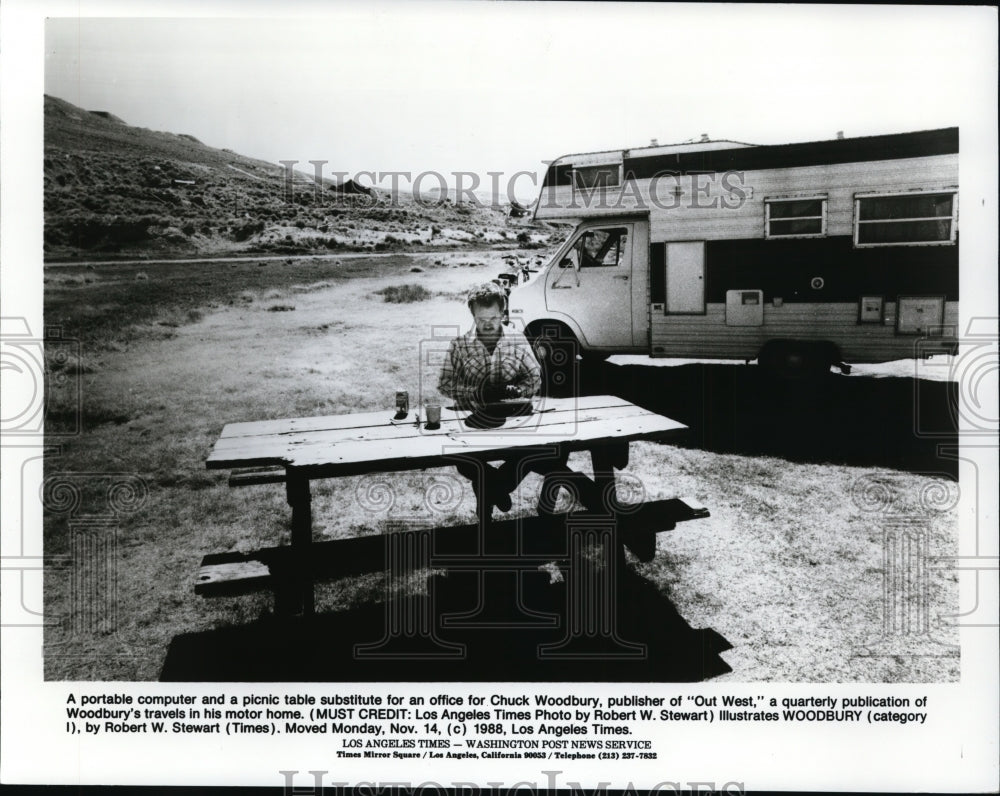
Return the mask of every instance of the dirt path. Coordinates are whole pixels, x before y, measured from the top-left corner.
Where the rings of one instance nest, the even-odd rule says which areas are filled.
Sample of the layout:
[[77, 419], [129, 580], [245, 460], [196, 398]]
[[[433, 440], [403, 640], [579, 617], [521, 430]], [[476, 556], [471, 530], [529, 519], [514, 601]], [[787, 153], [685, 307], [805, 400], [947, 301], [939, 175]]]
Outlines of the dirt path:
[[[321, 254], [314, 255], [292, 254], [270, 255], [253, 255], [245, 254], [234, 256], [188, 258], [97, 260], [76, 260], [64, 262], [44, 262], [44, 268], [129, 265], [170, 265], [174, 264], [221, 263], [271, 261], [294, 259], [299, 260], [335, 260], [365, 258], [379, 258], [406, 255], [417, 257], [428, 254], [434, 254], [435, 250], [427, 252], [359, 252]], [[457, 253], [468, 256], [476, 256], [488, 252], [493, 253], [493, 249], [464, 249]], [[453, 250], [442, 250], [442, 253], [454, 253]]]

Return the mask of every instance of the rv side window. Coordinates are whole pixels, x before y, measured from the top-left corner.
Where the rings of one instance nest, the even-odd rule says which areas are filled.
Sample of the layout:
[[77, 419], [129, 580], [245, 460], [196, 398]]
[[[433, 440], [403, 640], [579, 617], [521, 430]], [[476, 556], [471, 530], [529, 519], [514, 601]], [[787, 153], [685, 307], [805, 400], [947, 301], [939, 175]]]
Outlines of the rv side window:
[[620, 228], [589, 230], [585, 231], [577, 243], [580, 254], [580, 267], [592, 267], [617, 266], [622, 260], [627, 240], [627, 228]]
[[826, 234], [826, 199], [822, 197], [811, 198], [765, 199], [765, 238], [805, 237], [820, 236]]
[[855, 242], [856, 246], [949, 244], [955, 242], [957, 233], [957, 195], [949, 192], [855, 197]]
[[594, 166], [578, 166], [573, 169], [574, 183], [577, 188], [586, 190], [598, 188], [616, 187], [621, 184], [620, 166], [616, 164], [607, 164]]

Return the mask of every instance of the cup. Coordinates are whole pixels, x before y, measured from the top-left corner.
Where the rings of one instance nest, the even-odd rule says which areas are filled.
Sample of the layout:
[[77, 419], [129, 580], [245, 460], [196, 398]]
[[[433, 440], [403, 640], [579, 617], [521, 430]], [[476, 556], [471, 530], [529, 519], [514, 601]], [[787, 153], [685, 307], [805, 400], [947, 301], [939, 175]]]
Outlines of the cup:
[[441, 412], [441, 406], [436, 404], [429, 404], [425, 405], [426, 421], [425, 429], [429, 430], [435, 430], [440, 428]]
[[403, 390], [396, 390], [396, 413], [393, 419], [398, 421], [406, 418], [409, 410], [409, 399], [408, 392]]

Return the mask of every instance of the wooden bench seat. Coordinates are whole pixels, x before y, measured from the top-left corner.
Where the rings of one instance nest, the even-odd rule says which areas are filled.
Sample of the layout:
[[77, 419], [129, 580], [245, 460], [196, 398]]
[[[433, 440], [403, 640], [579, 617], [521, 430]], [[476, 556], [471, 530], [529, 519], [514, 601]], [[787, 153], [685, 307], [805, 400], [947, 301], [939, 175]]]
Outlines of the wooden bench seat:
[[233, 471], [228, 480], [229, 487], [238, 487], [254, 485], [285, 483], [286, 479], [284, 467], [256, 467], [237, 470]]
[[[248, 553], [225, 553], [205, 555], [195, 582], [195, 592], [205, 597], [239, 595], [274, 588], [278, 581], [289, 578], [303, 564], [307, 569], [305, 576], [317, 580], [360, 574], [387, 568], [390, 554], [388, 542], [393, 536], [431, 533], [430, 566], [468, 568], [524, 568], [569, 558], [567, 523], [597, 527], [609, 521], [607, 515], [583, 511], [567, 514], [532, 517], [495, 522], [488, 533], [485, 551], [478, 548], [482, 539], [478, 524], [441, 528], [406, 530], [311, 543], [306, 561], [294, 562], [294, 548], [287, 546], [266, 548]], [[676, 523], [708, 517], [710, 512], [693, 498], [674, 498], [646, 503], [632, 512], [615, 515], [619, 538], [642, 562], [651, 560], [655, 552], [655, 533], [674, 529]]]

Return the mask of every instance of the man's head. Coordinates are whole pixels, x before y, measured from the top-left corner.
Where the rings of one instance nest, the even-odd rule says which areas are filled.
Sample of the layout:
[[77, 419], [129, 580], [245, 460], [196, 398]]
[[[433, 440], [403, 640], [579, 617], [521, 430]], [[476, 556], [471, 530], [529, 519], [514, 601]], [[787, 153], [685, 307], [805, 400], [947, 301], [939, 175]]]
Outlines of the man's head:
[[490, 282], [478, 286], [470, 291], [467, 296], [467, 303], [475, 321], [478, 337], [487, 340], [495, 340], [500, 336], [506, 299], [506, 294], [503, 288], [495, 283]]

